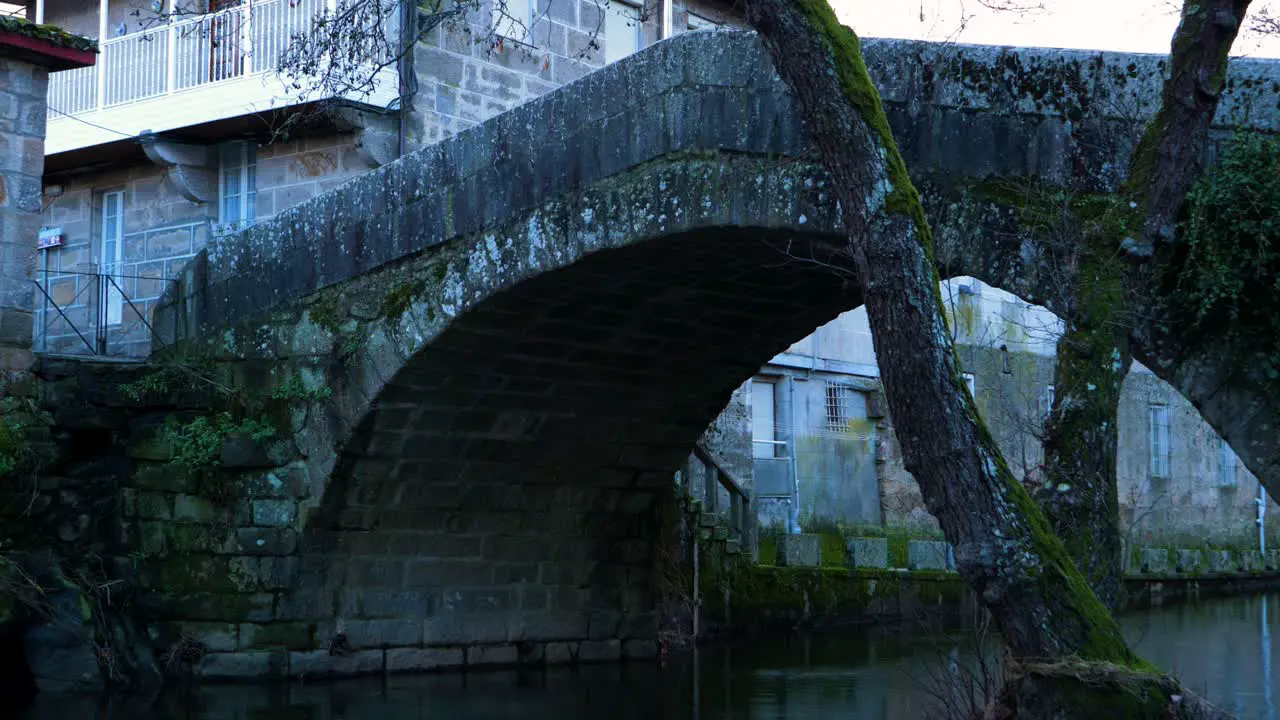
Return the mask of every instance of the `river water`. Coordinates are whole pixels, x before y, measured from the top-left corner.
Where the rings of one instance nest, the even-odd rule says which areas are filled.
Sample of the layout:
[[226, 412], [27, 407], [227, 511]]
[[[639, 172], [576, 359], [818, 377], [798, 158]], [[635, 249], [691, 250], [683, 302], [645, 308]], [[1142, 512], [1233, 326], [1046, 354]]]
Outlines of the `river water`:
[[[638, 719], [651, 720], [795, 719], [914, 720], [933, 717], [940, 702], [933, 696], [947, 678], [980, 676], [975, 648], [982, 643], [976, 631], [942, 635], [908, 627], [862, 628], [761, 639], [672, 656], [661, 669], [655, 665], [605, 666], [525, 672], [506, 671], [267, 686], [216, 686], [146, 701], [44, 698], [19, 717], [23, 720], [518, 720]], [[1131, 613], [1121, 619], [1125, 634], [1145, 658], [1177, 674], [1184, 684], [1246, 720], [1280, 720], [1280, 684], [1272, 670], [1280, 666], [1271, 637], [1280, 627], [1280, 594], [1220, 599]]]

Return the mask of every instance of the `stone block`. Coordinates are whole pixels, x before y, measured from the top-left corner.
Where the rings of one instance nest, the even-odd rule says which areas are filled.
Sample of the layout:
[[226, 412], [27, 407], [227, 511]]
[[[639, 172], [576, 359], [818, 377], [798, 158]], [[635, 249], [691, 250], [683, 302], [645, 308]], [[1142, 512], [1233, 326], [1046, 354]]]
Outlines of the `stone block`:
[[173, 496], [166, 493], [147, 492], [138, 493], [136, 505], [137, 515], [142, 520], [170, 520], [173, 516]]
[[265, 527], [289, 527], [293, 525], [297, 516], [297, 502], [290, 500], [254, 500], [252, 504], [252, 513], [254, 525]]
[[345, 632], [348, 642], [352, 648], [404, 647], [421, 645], [423, 640], [423, 624], [421, 620], [403, 619], [347, 620]]
[[1211, 572], [1218, 573], [1228, 573], [1235, 572], [1237, 568], [1236, 561], [1231, 551], [1222, 550], [1208, 552], [1208, 565]]
[[1163, 548], [1142, 548], [1140, 552], [1139, 572], [1156, 574], [1167, 573], [1170, 571], [1170, 559], [1168, 550]]
[[1275, 550], [1271, 550], [1266, 552], [1266, 566], [1268, 570], [1276, 571], [1280, 569], [1280, 551]]
[[603, 662], [620, 660], [622, 656], [622, 642], [616, 638], [606, 640], [587, 640], [579, 643], [577, 658], [580, 662]]
[[238, 648], [238, 626], [232, 623], [188, 622], [179, 624], [175, 627], [180, 633], [198, 642], [209, 652], [235, 652]]
[[386, 651], [385, 667], [388, 673], [401, 672], [420, 672], [461, 667], [465, 664], [464, 650], [460, 648], [391, 648]]
[[505, 642], [508, 638], [508, 616], [504, 613], [447, 613], [427, 619], [424, 624], [424, 644], [431, 646], [452, 646], [479, 643], [492, 643]]
[[821, 537], [816, 534], [779, 534], [777, 538], [776, 546], [777, 550], [776, 565], [782, 567], [818, 567], [821, 563]]
[[859, 567], [874, 568], [888, 568], [888, 543], [886, 538], [851, 538], [846, 541], [848, 566], [855, 568]]
[[375, 674], [383, 672], [385, 668], [385, 653], [381, 650], [363, 650], [341, 655], [331, 655], [327, 649], [310, 651], [289, 653], [289, 674], [294, 677], [306, 677], [349, 676]]
[[210, 679], [247, 679], [284, 676], [286, 669], [286, 657], [281, 651], [267, 650], [226, 653], [219, 652], [207, 653], [202, 659], [197, 671], [198, 676]]
[[1264, 568], [1264, 560], [1261, 552], [1256, 550], [1250, 550], [1240, 552], [1240, 570], [1243, 572], [1261, 572]]
[[1188, 574], [1195, 574], [1200, 572], [1204, 563], [1203, 556], [1201, 551], [1192, 549], [1178, 549], [1176, 552], [1176, 560], [1175, 571], [1179, 573]]
[[243, 528], [236, 531], [236, 541], [238, 550], [247, 555], [281, 556], [293, 554], [297, 547], [297, 535], [294, 531], [287, 529], [259, 528]]
[[186, 494], [179, 494], [173, 498], [173, 519], [183, 521], [199, 523], [213, 523], [220, 514], [219, 508], [210, 501], [198, 496]]
[[566, 664], [574, 662], [577, 657], [577, 642], [550, 642], [545, 645], [544, 657], [546, 664]]
[[656, 640], [643, 639], [629, 639], [622, 642], [622, 657], [629, 659], [651, 659], [657, 657], [658, 653], [658, 646]]
[[517, 646], [513, 644], [505, 644], [501, 645], [490, 645], [470, 646], [465, 649], [466, 662], [467, 666], [500, 665], [513, 665], [518, 663], [519, 655]]
[[929, 570], [944, 571], [953, 569], [954, 565], [949, 550], [949, 546], [946, 542], [936, 541], [913, 541], [908, 542], [908, 567], [912, 570]]
[[306, 650], [315, 646], [315, 625], [311, 623], [293, 622], [263, 624], [244, 623], [240, 626], [239, 649], [244, 650], [263, 649], [281, 647], [291, 650]]

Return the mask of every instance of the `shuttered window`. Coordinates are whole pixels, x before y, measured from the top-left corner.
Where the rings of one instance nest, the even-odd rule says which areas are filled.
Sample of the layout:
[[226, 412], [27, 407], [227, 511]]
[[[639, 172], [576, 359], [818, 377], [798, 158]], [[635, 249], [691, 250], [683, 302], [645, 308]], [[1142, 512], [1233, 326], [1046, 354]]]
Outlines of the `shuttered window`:
[[642, 24], [640, 20], [640, 8], [629, 4], [610, 0], [607, 7], [603, 42], [606, 62], [613, 63], [638, 51], [642, 43]]

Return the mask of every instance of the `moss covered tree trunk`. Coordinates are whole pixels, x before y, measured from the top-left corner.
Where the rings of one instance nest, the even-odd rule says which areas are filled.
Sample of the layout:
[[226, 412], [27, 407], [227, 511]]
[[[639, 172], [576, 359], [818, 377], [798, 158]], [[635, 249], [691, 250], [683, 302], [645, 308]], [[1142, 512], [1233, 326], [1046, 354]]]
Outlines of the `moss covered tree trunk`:
[[1078, 289], [1072, 313], [1057, 344], [1054, 403], [1045, 426], [1044, 481], [1035, 494], [1059, 537], [1101, 602], [1114, 612], [1124, 599], [1122, 551], [1116, 469], [1118, 445], [1118, 409], [1120, 393], [1132, 359], [1129, 349], [1128, 326], [1124, 321], [1121, 270], [1115, 259], [1091, 258], [1080, 264], [1075, 282]]
[[856, 35], [839, 23], [825, 0], [752, 0], [747, 17], [760, 32], [784, 81], [789, 85], [832, 180], [850, 231], [850, 253], [857, 266], [888, 402], [903, 449], [904, 465], [915, 476], [927, 505], [954, 546], [958, 570], [990, 608], [1014, 657], [1055, 658], [1069, 656], [1124, 665], [1139, 663], [1124, 642], [1112, 617], [1090, 589], [1036, 503], [1012, 474], [982, 422], [957, 369], [954, 348], [945, 323], [927, 221], [887, 123], [878, 94], [868, 78]]
[[[1013, 708], [1059, 708], [1056, 717], [1100, 717], [1117, 710], [1113, 698], [1136, 698], [1126, 717], [1191, 717], [1175, 683], [1155, 673], [1129, 650], [1109, 612], [1093, 593], [1037, 503], [1013, 476], [983, 424], [957, 370], [953, 344], [945, 323], [929, 229], [917, 195], [888, 127], [880, 99], [867, 74], [856, 35], [838, 22], [826, 0], [749, 0], [747, 18], [760, 33], [780, 75], [787, 84], [833, 182], [849, 231], [849, 249], [863, 293], [888, 403], [903, 448], [904, 464], [917, 480], [926, 504], [955, 548], [957, 568], [992, 613], [1009, 652], [1014, 679], [1005, 700]], [[1121, 229], [1135, 214], [1122, 213], [1108, 225]], [[1067, 658], [1084, 663], [1086, 670], [1068, 667]], [[1181, 116], [1164, 127], [1188, 125]], [[1161, 158], [1168, 143], [1156, 142]], [[1173, 62], [1174, 82], [1181, 67]]]

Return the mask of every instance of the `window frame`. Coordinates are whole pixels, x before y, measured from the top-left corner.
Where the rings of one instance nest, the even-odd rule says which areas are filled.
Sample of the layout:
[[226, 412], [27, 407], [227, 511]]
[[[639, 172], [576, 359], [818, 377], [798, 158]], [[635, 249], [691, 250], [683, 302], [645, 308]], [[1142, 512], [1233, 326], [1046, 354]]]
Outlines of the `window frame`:
[[[124, 261], [124, 240], [126, 193], [124, 189], [101, 191], [101, 214], [99, 226], [99, 242], [98, 263], [100, 276], [109, 276], [119, 279]], [[113, 284], [108, 283], [108, 287], [102, 289], [99, 296], [102, 302], [106, 302], [105, 315], [107, 326], [123, 325], [123, 311], [124, 301], [122, 289]], [[108, 224], [112, 218], [109, 208], [113, 200], [118, 202], [114, 223], [116, 233], [114, 257], [110, 263], [107, 258], [108, 242], [107, 236]]]
[[[257, 189], [256, 182], [256, 147], [253, 143], [245, 141], [237, 141], [220, 146], [218, 153], [218, 220], [221, 227], [239, 230], [250, 226], [255, 222]], [[227, 176], [230, 169], [238, 170], [239, 180], [239, 191], [236, 195], [239, 203], [239, 218], [227, 218]], [[239, 150], [234, 167], [229, 167], [228, 153]]]

